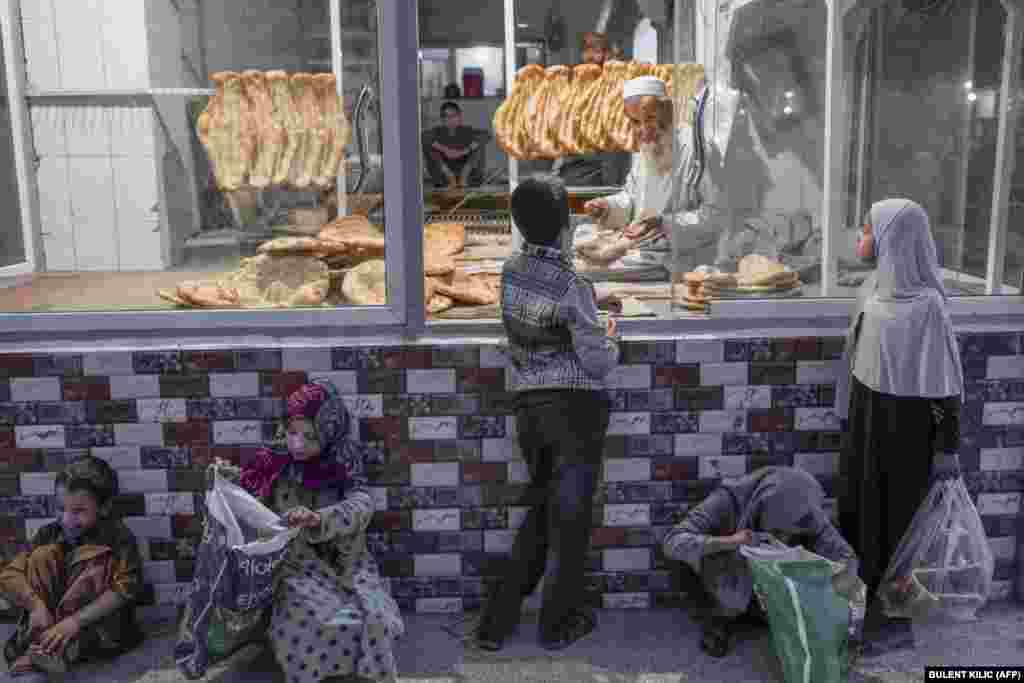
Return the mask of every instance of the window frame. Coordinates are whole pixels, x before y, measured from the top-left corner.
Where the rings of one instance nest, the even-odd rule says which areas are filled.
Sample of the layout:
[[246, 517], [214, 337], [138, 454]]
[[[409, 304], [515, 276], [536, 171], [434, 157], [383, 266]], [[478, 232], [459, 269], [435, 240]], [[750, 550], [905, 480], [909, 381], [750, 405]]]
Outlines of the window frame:
[[[503, 334], [500, 320], [470, 321], [426, 320], [422, 277], [406, 277], [406, 273], [423, 273], [423, 215], [418, 58], [417, 0], [377, 0], [381, 67], [380, 94], [382, 111], [395, 113], [383, 121], [385, 182], [390, 191], [385, 202], [389, 305], [288, 310], [113, 311], [48, 313], [0, 313], [0, 341], [49, 345], [59, 339], [104, 340], [151, 340], [212, 338], [258, 344], [287, 339], [324, 340], [338, 337], [372, 339], [471, 339]], [[817, 298], [804, 300], [723, 301], [715, 304], [711, 317], [677, 312], [651, 319], [623, 319], [619, 331], [630, 337], [697, 335], [708, 333], [763, 334], [797, 329], [840, 334], [848, 323], [851, 298]], [[1024, 329], [1024, 296], [953, 297], [949, 311], [958, 326], [1011, 325]], [[39, 209], [35, 194], [27, 190], [34, 186], [34, 174], [27, 171], [32, 152], [28, 112], [24, 58], [19, 58], [7, 66], [16, 76], [9, 84], [11, 108], [23, 110], [22, 134], [30, 143], [22, 150], [24, 177], [19, 177], [22, 195], [31, 198], [21, 209], [27, 232], [38, 238]], [[25, 55], [19, 33], [9, 28], [20, 26], [20, 0], [0, 0], [8, 54]], [[508, 93], [515, 75], [516, 26], [513, 0], [505, 0], [505, 79]], [[858, 4], [850, 0], [829, 0], [829, 56], [834, 59], [836, 30], [846, 11]], [[1002, 0], [1014, 22], [1005, 39], [1021, 47], [1021, 0]], [[842, 195], [842, 164], [825, 167], [830, 196]], [[1015, 149], [1001, 150], [1004, 174], [1013, 165]], [[338, 29], [340, 0], [331, 0], [332, 30]], [[519, 183], [517, 163], [510, 158], [510, 191]], [[839, 115], [837, 106], [827, 114], [827, 122], [846, 124]], [[1020, 73], [1020, 51], [1016, 49], [1016, 72]], [[830, 73], [842, 64], [833, 60], [828, 67]], [[675, 27], [683, 24], [677, 9]], [[1005, 251], [1005, 217], [1001, 248]], [[81, 92], [56, 95], [81, 97]], [[676, 52], [682, 43], [677, 32]]]

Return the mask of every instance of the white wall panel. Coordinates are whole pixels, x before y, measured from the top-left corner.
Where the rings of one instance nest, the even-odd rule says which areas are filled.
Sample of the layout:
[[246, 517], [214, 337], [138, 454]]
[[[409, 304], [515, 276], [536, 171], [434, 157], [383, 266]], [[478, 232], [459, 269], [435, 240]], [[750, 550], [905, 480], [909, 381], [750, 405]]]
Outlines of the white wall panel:
[[140, 2], [136, 0], [98, 0], [98, 9], [102, 22], [101, 26], [105, 84], [108, 89], [144, 89], [150, 86], [149, 74], [146, 23], [146, 6], [154, 1]]
[[49, 156], [40, 159], [37, 175], [40, 212], [40, 220], [44, 253], [48, 270], [75, 270], [77, 263], [73, 226], [69, 210], [68, 181], [68, 161], [65, 157]]
[[156, 175], [155, 159], [151, 157], [134, 156], [130, 157], [118, 157], [113, 159], [113, 172], [118, 232], [119, 265], [121, 270], [159, 270], [163, 268], [163, 260], [161, 254], [160, 213], [152, 210], [159, 202]]
[[79, 270], [117, 270], [118, 251], [116, 240], [116, 218], [111, 160], [107, 158], [70, 158], [68, 162], [73, 222]]
[[53, 15], [53, 0], [32, 0], [21, 3], [21, 13], [24, 47], [26, 55], [28, 87], [34, 90], [52, 90], [60, 87], [60, 76], [55, 27]]
[[61, 73], [61, 88], [73, 90], [99, 90], [105, 87], [103, 50], [103, 37], [101, 29], [102, 18], [100, 0], [75, 0], [71, 2], [64, 0], [55, 3], [56, 13], [57, 42]]

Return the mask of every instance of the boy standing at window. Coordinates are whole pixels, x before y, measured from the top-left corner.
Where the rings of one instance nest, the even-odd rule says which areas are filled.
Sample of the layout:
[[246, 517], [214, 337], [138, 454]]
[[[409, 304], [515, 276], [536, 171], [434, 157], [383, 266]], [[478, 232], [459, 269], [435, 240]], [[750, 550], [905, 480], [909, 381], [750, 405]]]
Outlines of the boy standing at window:
[[540, 176], [523, 181], [511, 195], [513, 218], [525, 241], [521, 251], [504, 264], [501, 285], [503, 319], [512, 358], [512, 389], [517, 392], [516, 423], [522, 454], [530, 470], [531, 484], [521, 504], [535, 503], [517, 534], [511, 556], [498, 583], [494, 586], [475, 635], [478, 647], [497, 651], [519, 621], [522, 601], [544, 576], [543, 602], [538, 637], [543, 648], [562, 650], [595, 629], [595, 615], [584, 607], [584, 567], [592, 526], [593, 498], [598, 480], [610, 407], [604, 379], [618, 363], [619, 347], [613, 318], [604, 327], [600, 324], [593, 285], [575, 271], [569, 257], [571, 251], [568, 196], [563, 182], [554, 176]]

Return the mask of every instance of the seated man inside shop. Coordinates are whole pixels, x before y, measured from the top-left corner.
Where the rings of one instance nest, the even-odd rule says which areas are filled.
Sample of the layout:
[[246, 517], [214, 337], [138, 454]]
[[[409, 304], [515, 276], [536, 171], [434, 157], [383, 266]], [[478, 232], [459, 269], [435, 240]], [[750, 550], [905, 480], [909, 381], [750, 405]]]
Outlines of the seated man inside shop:
[[461, 187], [480, 184], [482, 180], [482, 170], [479, 163], [482, 159], [481, 148], [486, 141], [486, 135], [471, 127], [464, 125], [462, 111], [457, 103], [449, 101], [441, 106], [441, 117], [444, 124], [431, 129], [423, 137], [424, 154], [428, 170], [435, 187]]
[[[552, 173], [557, 174], [568, 187], [616, 187], [621, 185], [628, 170], [630, 162], [628, 152], [596, 152], [592, 153], [568, 156], [557, 159], [552, 167]], [[603, 33], [588, 32], [583, 34], [581, 42], [581, 64], [591, 64], [601, 67], [612, 55], [607, 35]]]
[[702, 630], [701, 649], [711, 656], [724, 657], [731, 649], [731, 636], [742, 617], [748, 616], [763, 622], [764, 616], [753, 596], [753, 579], [746, 560], [738, 551], [741, 545], [759, 545], [766, 533], [790, 547], [800, 545], [825, 558], [846, 564], [846, 571], [855, 576], [858, 569], [857, 555], [840, 534], [823, 508], [825, 493], [818, 481], [802, 469], [782, 466], [761, 468], [717, 488], [701, 503], [688, 511], [684, 519], [668, 532], [663, 542], [665, 556], [680, 563], [680, 572], [685, 581], [684, 592], [694, 591], [707, 612]]
[[714, 244], [718, 231], [711, 225], [692, 220], [693, 213], [687, 205], [686, 180], [691, 177], [696, 159], [692, 146], [692, 127], [674, 125], [674, 103], [668, 96], [665, 82], [653, 76], [643, 76], [626, 82], [623, 89], [625, 112], [631, 124], [639, 131], [640, 151], [634, 155], [632, 167], [623, 189], [619, 193], [587, 202], [583, 210], [598, 223], [585, 223], [577, 228], [574, 238], [576, 254], [585, 262], [584, 272], [601, 269], [639, 273], [647, 271], [659, 272], [667, 279], [673, 234], [678, 248], [694, 250]]

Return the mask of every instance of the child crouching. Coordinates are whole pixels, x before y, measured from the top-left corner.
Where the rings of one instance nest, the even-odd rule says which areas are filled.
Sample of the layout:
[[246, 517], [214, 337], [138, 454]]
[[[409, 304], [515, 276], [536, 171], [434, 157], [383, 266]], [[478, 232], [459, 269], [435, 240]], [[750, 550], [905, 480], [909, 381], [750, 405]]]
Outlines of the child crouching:
[[105, 461], [88, 455], [70, 464], [56, 478], [56, 493], [60, 507], [59, 519], [39, 529], [31, 543], [31, 549], [15, 557], [0, 573], [0, 593], [23, 610], [16, 632], [3, 648], [11, 679], [17, 683], [41, 683], [48, 680], [47, 673], [62, 673], [83, 660], [119, 655], [141, 643], [142, 636], [134, 616], [134, 606], [143, 588], [142, 561], [134, 535], [111, 511], [111, 504], [118, 491], [117, 475]]

